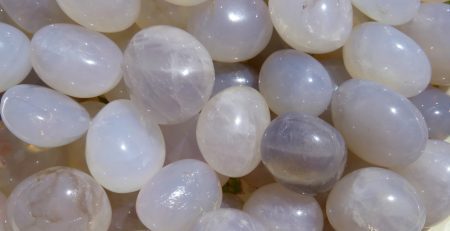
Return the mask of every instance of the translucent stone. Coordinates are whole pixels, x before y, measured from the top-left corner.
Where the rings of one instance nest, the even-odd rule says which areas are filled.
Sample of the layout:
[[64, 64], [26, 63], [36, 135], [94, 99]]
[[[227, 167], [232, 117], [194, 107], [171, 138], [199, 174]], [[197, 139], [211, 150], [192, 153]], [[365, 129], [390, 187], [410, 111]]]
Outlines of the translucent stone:
[[335, 50], [343, 46], [351, 31], [352, 27], [352, 6], [350, 0], [319, 0], [315, 1], [307, 0], [269, 0], [269, 9], [271, 14], [273, 25], [285, 42], [295, 49], [301, 51], [312, 53], [327, 53]]
[[0, 0], [0, 3], [2, 7], [13, 20], [18, 25], [28, 32], [33, 33], [37, 31], [41, 28], [47, 25], [58, 23], [70, 23], [72, 22], [61, 9], [58, 5], [55, 0]]
[[187, 27], [188, 20], [196, 8], [197, 7], [190, 7], [175, 5], [164, 0], [153, 0], [149, 1], [145, 0], [141, 4], [141, 12], [136, 22], [139, 27], [144, 28], [151, 26], [160, 25], [169, 25], [177, 27], [184, 29]]
[[450, 35], [450, 24], [448, 23], [450, 19], [450, 4], [432, 3], [422, 3], [418, 12], [413, 19], [408, 23], [399, 27], [399, 29], [405, 33], [421, 46], [427, 55], [430, 61], [432, 69], [432, 77], [431, 81], [433, 84], [450, 86], [450, 66], [447, 61], [450, 59], [450, 46], [448, 46], [448, 39]]
[[269, 42], [273, 30], [268, 9], [263, 0], [241, 1], [216, 0], [210, 1], [199, 7], [195, 14], [189, 19], [187, 30], [199, 40], [208, 50], [214, 60], [220, 62], [238, 62], [247, 60], [253, 58], [264, 49]]
[[354, 28], [350, 37], [347, 41], [343, 49], [345, 66], [353, 78], [364, 79], [374, 81], [380, 83], [397, 92], [407, 97], [417, 95], [427, 87], [431, 78], [431, 69], [430, 64], [426, 55], [419, 45], [406, 35], [391, 26], [374, 22], [370, 22], [361, 24]]
[[204, 213], [219, 208], [222, 198], [222, 193], [219, 181], [215, 173], [208, 165], [203, 162], [195, 160], [188, 159], [178, 161], [168, 165], [156, 174], [141, 190], [138, 195], [136, 203], [136, 209], [138, 216], [145, 226], [153, 231], [173, 231], [188, 230]]
[[166, 1], [171, 3], [174, 4], [182, 6], [190, 6], [197, 5], [206, 1], [209, 1], [207, 0], [166, 0]]
[[121, 67], [123, 56], [121, 50], [107, 37], [97, 32], [91, 31], [80, 26], [68, 24], [55, 24], [43, 28], [34, 34], [31, 43], [31, 61], [34, 69], [41, 79], [49, 86], [65, 94], [76, 97], [83, 98], [88, 98], [97, 96], [107, 92], [117, 85], [122, 75], [121, 71]]
[[214, 62], [215, 76], [215, 81], [212, 95], [216, 95], [219, 92], [227, 88], [234, 86], [245, 86], [252, 87], [257, 89], [257, 73], [247, 65], [239, 63], [224, 63]]
[[0, 23], [0, 70], [1, 74], [0, 83], [0, 92], [2, 92], [24, 80], [31, 71], [30, 52], [30, 41], [26, 35], [22, 32], [14, 27], [4, 23]]
[[426, 123], [419, 110], [406, 98], [374, 82], [363, 80], [349, 80], [341, 85], [333, 97], [332, 104], [332, 114], [334, 126], [341, 132], [350, 150], [357, 155], [369, 163], [390, 168], [409, 164], [415, 161], [420, 155], [425, 146], [428, 136], [428, 131]]
[[72, 19], [76, 22], [89, 29], [101, 32], [115, 32], [124, 30], [132, 25], [136, 20], [140, 12], [141, 0], [115, 0], [112, 2], [109, 0], [98, 0], [94, 1], [88, 0], [56, 0], [56, 1], [63, 11]]
[[125, 74], [125, 82], [128, 87], [132, 100], [142, 111], [146, 111], [158, 124], [174, 124], [183, 122], [197, 114], [204, 105], [211, 94], [214, 82], [214, 69], [211, 57], [201, 43], [185, 31], [174, 27], [166, 26], [154, 26], [138, 32], [131, 41], [125, 52], [124, 70]]
[[264, 98], [253, 88], [241, 86], [243, 87], [231, 87], [219, 93], [210, 100], [203, 109], [199, 117], [197, 125], [197, 140], [201, 153], [210, 166], [215, 170], [221, 174], [232, 177], [239, 177], [248, 174], [257, 166], [261, 159], [260, 146], [261, 139], [265, 129], [270, 122], [270, 113]]
[[338, 231], [388, 230], [403, 231], [420, 231], [424, 226], [426, 214], [423, 204], [414, 188], [401, 176], [391, 171], [375, 167], [358, 170], [342, 178], [335, 186], [329, 195], [326, 206], [328, 218], [333, 227]]
[[284, 230], [313, 231], [322, 231], [323, 225], [323, 218], [322, 211], [317, 201], [312, 197], [305, 196], [291, 191], [276, 183], [274, 184], [270, 184], [256, 190], [246, 202], [244, 206], [244, 211], [261, 221], [268, 230]]
[[288, 112], [298, 112], [313, 115], [320, 115], [329, 106], [333, 91], [331, 79], [325, 68], [316, 60], [307, 54], [294, 50], [291, 49], [287, 50], [281, 50], [274, 53], [266, 60], [260, 70], [259, 83], [259, 88], [262, 94], [265, 98], [271, 110], [279, 115]]
[[299, 113], [287, 113], [273, 120], [267, 128], [261, 142], [261, 151], [263, 163], [279, 182], [300, 193], [311, 194], [328, 191], [341, 176], [346, 164], [347, 153], [344, 141], [338, 131], [319, 118]]
[[1, 101], [1, 116], [7, 128], [16, 136], [25, 142], [41, 147], [53, 147], [62, 146], [76, 140], [82, 136], [88, 128], [90, 120], [87, 111], [75, 101], [69, 97], [50, 89], [34, 85], [22, 84], [8, 89], [4, 94]]
[[155, 123], [148, 121], [144, 122], [142, 117], [138, 113], [129, 100], [118, 100], [109, 103], [99, 112], [93, 120], [87, 134], [86, 141], [86, 159], [90, 172], [97, 182], [107, 189], [113, 192], [125, 193], [137, 191], [161, 169], [164, 163], [165, 151], [164, 141], [159, 126]]
[[235, 194], [228, 193], [224, 193], [223, 196], [222, 202], [220, 208], [227, 208], [242, 209], [243, 205], [243, 201]]
[[410, 98], [411, 102], [420, 110], [426, 121], [428, 127], [429, 135], [430, 139], [438, 139], [442, 140], [450, 136], [450, 96], [439, 90], [435, 88], [430, 87], [425, 90], [420, 94], [414, 97]]
[[122, 78], [121, 81], [112, 89], [106, 93], [105, 92], [104, 96], [108, 101], [112, 101], [120, 99], [129, 99], [130, 97], [127, 88]]
[[429, 140], [423, 154], [414, 163], [402, 168], [396, 169], [397, 172], [404, 177], [414, 186], [424, 203], [427, 212], [426, 215], [426, 225], [429, 226], [436, 224], [441, 221], [450, 216], [450, 163], [450, 144], [443, 141]]
[[90, 176], [80, 171], [74, 169], [62, 167], [55, 167], [44, 170], [33, 175], [21, 182], [14, 190], [9, 197], [7, 207], [7, 219], [12, 231], [28, 231], [35, 230], [58, 231], [64, 230], [79, 231], [106, 231], [110, 225], [111, 217], [111, 208], [110, 203], [106, 194], [102, 187], [95, 182]]
[[210, 230], [219, 231], [231, 231], [229, 230], [238, 231], [264, 231], [268, 230], [262, 223], [248, 214], [242, 211], [236, 209], [226, 208], [222, 208], [217, 210], [209, 212], [204, 215], [198, 220], [196, 224], [190, 231], [212, 231]]
[[420, 4], [420, 0], [399, 0], [395, 1], [385, 0], [352, 0], [353, 5], [363, 12], [365, 14], [371, 18], [379, 22], [392, 25], [400, 25], [405, 23], [409, 21], [417, 14]]

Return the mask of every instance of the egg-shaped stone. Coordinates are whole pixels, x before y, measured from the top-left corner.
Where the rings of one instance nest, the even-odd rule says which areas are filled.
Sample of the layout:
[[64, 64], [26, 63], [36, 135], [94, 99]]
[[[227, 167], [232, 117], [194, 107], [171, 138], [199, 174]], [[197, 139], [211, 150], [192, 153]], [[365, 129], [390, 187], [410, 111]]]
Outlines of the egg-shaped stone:
[[383, 0], [352, 0], [353, 5], [365, 14], [371, 18], [381, 23], [393, 25], [400, 25], [406, 23], [412, 19], [417, 13], [420, 5], [420, 0], [399, 0], [395, 1]]
[[41, 147], [55, 147], [64, 145], [73, 142], [84, 134], [88, 128], [90, 120], [88, 112], [80, 105], [75, 101], [69, 97], [48, 88], [34, 85], [22, 84], [13, 87], [9, 89], [3, 94], [1, 102], [1, 117], [7, 128], [16, 136], [25, 142]]
[[238, 231], [265, 231], [269, 230], [257, 219], [242, 211], [237, 209], [226, 208], [222, 208], [207, 213], [200, 218], [191, 230], [192, 231], [212, 231], [210, 230], [219, 231], [231, 231], [229, 230]]
[[249, 87], [229, 87], [212, 98], [203, 109], [198, 119], [196, 135], [198, 144], [201, 152], [207, 163], [215, 170], [221, 174], [232, 177], [238, 177], [246, 175], [256, 168], [261, 159], [260, 148], [261, 139], [265, 129], [268, 125], [270, 121], [270, 113], [264, 98], [257, 91]]
[[215, 81], [212, 96], [227, 88], [235, 86], [245, 86], [252, 87], [257, 89], [257, 73], [250, 67], [244, 64], [240, 63], [224, 63], [214, 62], [215, 74]]

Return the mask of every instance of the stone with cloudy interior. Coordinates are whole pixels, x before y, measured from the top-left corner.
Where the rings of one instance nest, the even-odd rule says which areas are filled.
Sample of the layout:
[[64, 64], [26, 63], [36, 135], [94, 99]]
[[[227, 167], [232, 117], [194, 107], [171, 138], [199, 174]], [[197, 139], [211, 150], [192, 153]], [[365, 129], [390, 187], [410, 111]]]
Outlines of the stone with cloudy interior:
[[231, 231], [229, 230], [238, 231], [265, 231], [269, 230], [257, 219], [242, 211], [237, 209], [225, 208], [221, 208], [216, 210], [208, 212], [199, 219], [190, 231], [212, 231], [210, 230], [219, 231]]
[[365, 14], [371, 18], [381, 23], [393, 25], [400, 25], [406, 23], [412, 19], [417, 13], [420, 5], [420, 0], [399, 0], [395, 1], [385, 0], [352, 0], [352, 4]]

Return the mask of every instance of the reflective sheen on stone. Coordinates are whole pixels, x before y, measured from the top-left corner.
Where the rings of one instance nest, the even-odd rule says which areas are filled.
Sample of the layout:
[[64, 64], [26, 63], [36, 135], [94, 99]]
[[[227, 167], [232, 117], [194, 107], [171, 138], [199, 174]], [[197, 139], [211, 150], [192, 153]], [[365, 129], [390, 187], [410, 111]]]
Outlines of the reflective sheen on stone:
[[300, 193], [309, 194], [313, 194], [328, 191], [341, 176], [345, 167], [347, 155], [344, 140], [337, 130], [320, 119], [316, 117], [298, 113], [287, 113], [273, 120], [267, 128], [261, 142], [261, 151], [263, 163], [279, 182], [285, 185], [291, 189]]
[[90, 120], [89, 116], [86, 110], [75, 101], [69, 97], [50, 89], [34, 85], [22, 84], [8, 89], [4, 94], [1, 101], [1, 116], [7, 128], [16, 136], [25, 142], [41, 147], [55, 147], [64, 145], [73, 142], [83, 135], [88, 128]]
[[285, 42], [295, 49], [309, 53], [327, 53], [335, 50], [343, 46], [351, 31], [352, 27], [352, 6], [350, 0], [318, 0], [314, 1], [308, 0], [269, 0], [269, 9], [271, 14], [273, 25]]
[[190, 231], [231, 231], [268, 231], [260, 221], [246, 213], [242, 211], [236, 209], [226, 208], [223, 208], [206, 213], [197, 222], [195, 226]]
[[222, 198], [222, 193], [220, 183], [214, 171], [204, 162], [189, 159], [178, 161], [168, 165], [158, 172], [141, 190], [138, 195], [136, 203], [136, 209], [138, 216], [144, 225], [153, 231], [173, 231], [188, 230], [204, 213], [219, 208]]
[[201, 43], [185, 31], [171, 26], [155, 26], [140, 31], [134, 36], [126, 50], [124, 67], [125, 75], [125, 82], [129, 90], [132, 100], [141, 110], [147, 112], [158, 124], [174, 124], [183, 122], [197, 114], [209, 98], [211, 94], [214, 82], [214, 69], [211, 57]]
[[280, 185], [275, 183], [263, 187], [254, 192], [244, 205], [244, 211], [261, 221], [268, 230], [279, 231], [297, 230], [298, 231], [322, 231], [323, 225], [323, 218], [322, 211], [317, 201], [312, 197], [304, 196], [289, 190]]
[[199, 40], [208, 50], [214, 60], [221, 62], [238, 62], [247, 60], [253, 58], [265, 48], [269, 42], [273, 29], [268, 9], [263, 0], [240, 1], [218, 0], [211, 0], [199, 7], [189, 20], [187, 30]]
[[363, 79], [378, 82], [395, 91], [407, 97], [417, 95], [427, 87], [431, 78], [431, 67], [426, 55], [420, 46], [413, 40], [393, 27], [388, 25], [374, 22], [369, 22], [361, 24], [354, 28], [350, 37], [347, 41], [343, 50], [345, 66], [353, 78]]
[[391, 171], [380, 168], [365, 168], [351, 173], [340, 180], [335, 186], [328, 197], [326, 208], [328, 218], [334, 228], [338, 231], [353, 231], [382, 230], [409, 231], [420, 231], [424, 226], [426, 214], [423, 204], [414, 188], [401, 176]]
[[393, 25], [400, 25], [405, 23], [409, 21], [417, 14], [420, 4], [420, 0], [398, 0], [394, 1], [388, 0], [352, 0], [353, 5], [371, 18], [381, 23]]
[[68, 230], [75, 231], [106, 231], [110, 225], [111, 217], [111, 208], [110, 203], [106, 194], [102, 187], [95, 182], [90, 176], [80, 171], [74, 169], [61, 167], [55, 167], [44, 170], [33, 175], [21, 182], [14, 190], [8, 199], [7, 210], [7, 220], [13, 231], [35, 231], [39, 230], [54, 231]]
[[369, 163], [389, 168], [409, 164], [416, 160], [420, 155], [425, 146], [428, 136], [428, 130], [424, 119], [419, 110], [407, 99], [399, 94], [387, 89], [381, 85], [370, 81], [362, 80], [348, 80], [341, 85], [333, 97], [332, 104], [332, 112], [333, 122], [335, 126], [342, 134], [350, 150], [357, 155]]
[[257, 89], [257, 73], [253, 69], [248, 66], [244, 64], [238, 63], [224, 63], [214, 62], [215, 74], [215, 81], [212, 95], [216, 95], [219, 92], [227, 88], [235, 86], [246, 86], [251, 87]]
[[201, 153], [210, 166], [219, 173], [231, 177], [239, 177], [248, 174], [257, 166], [261, 159], [260, 148], [261, 139], [265, 129], [270, 122], [270, 113], [264, 98], [253, 88], [241, 86], [243, 87], [231, 87], [219, 93], [210, 100], [203, 109], [199, 117], [197, 125], [197, 140]]
[[260, 70], [259, 83], [259, 88], [262, 94], [265, 98], [271, 110], [279, 115], [288, 112], [298, 112], [317, 116], [325, 111], [329, 104], [333, 93], [332, 82], [329, 75], [324, 67], [316, 60], [307, 54], [294, 50], [290, 49], [288, 50], [281, 50], [274, 53], [266, 60]]
[[100, 33], [91, 31], [80, 26], [68, 24], [55, 24], [43, 28], [34, 34], [31, 43], [31, 61], [34, 69], [41, 79], [49, 86], [65, 94], [76, 97], [83, 98], [88, 98], [97, 96], [107, 92], [117, 85], [122, 75], [121, 68], [123, 57], [121, 50], [108, 38]]

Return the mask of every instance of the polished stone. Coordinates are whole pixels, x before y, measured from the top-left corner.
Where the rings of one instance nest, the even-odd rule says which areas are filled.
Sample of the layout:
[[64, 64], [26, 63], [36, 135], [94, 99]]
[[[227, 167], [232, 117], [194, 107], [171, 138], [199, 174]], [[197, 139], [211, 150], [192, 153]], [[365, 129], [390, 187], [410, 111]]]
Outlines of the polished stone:
[[202, 216], [193, 227], [190, 231], [212, 231], [210, 230], [219, 231], [231, 231], [229, 230], [238, 231], [269, 231], [259, 220], [240, 210], [237, 209], [223, 208], [217, 210], [209, 212]]
[[400, 25], [406, 23], [412, 19], [417, 13], [420, 5], [420, 0], [399, 0], [395, 1], [385, 0], [352, 0], [353, 5], [374, 20], [383, 23], [393, 25]]

